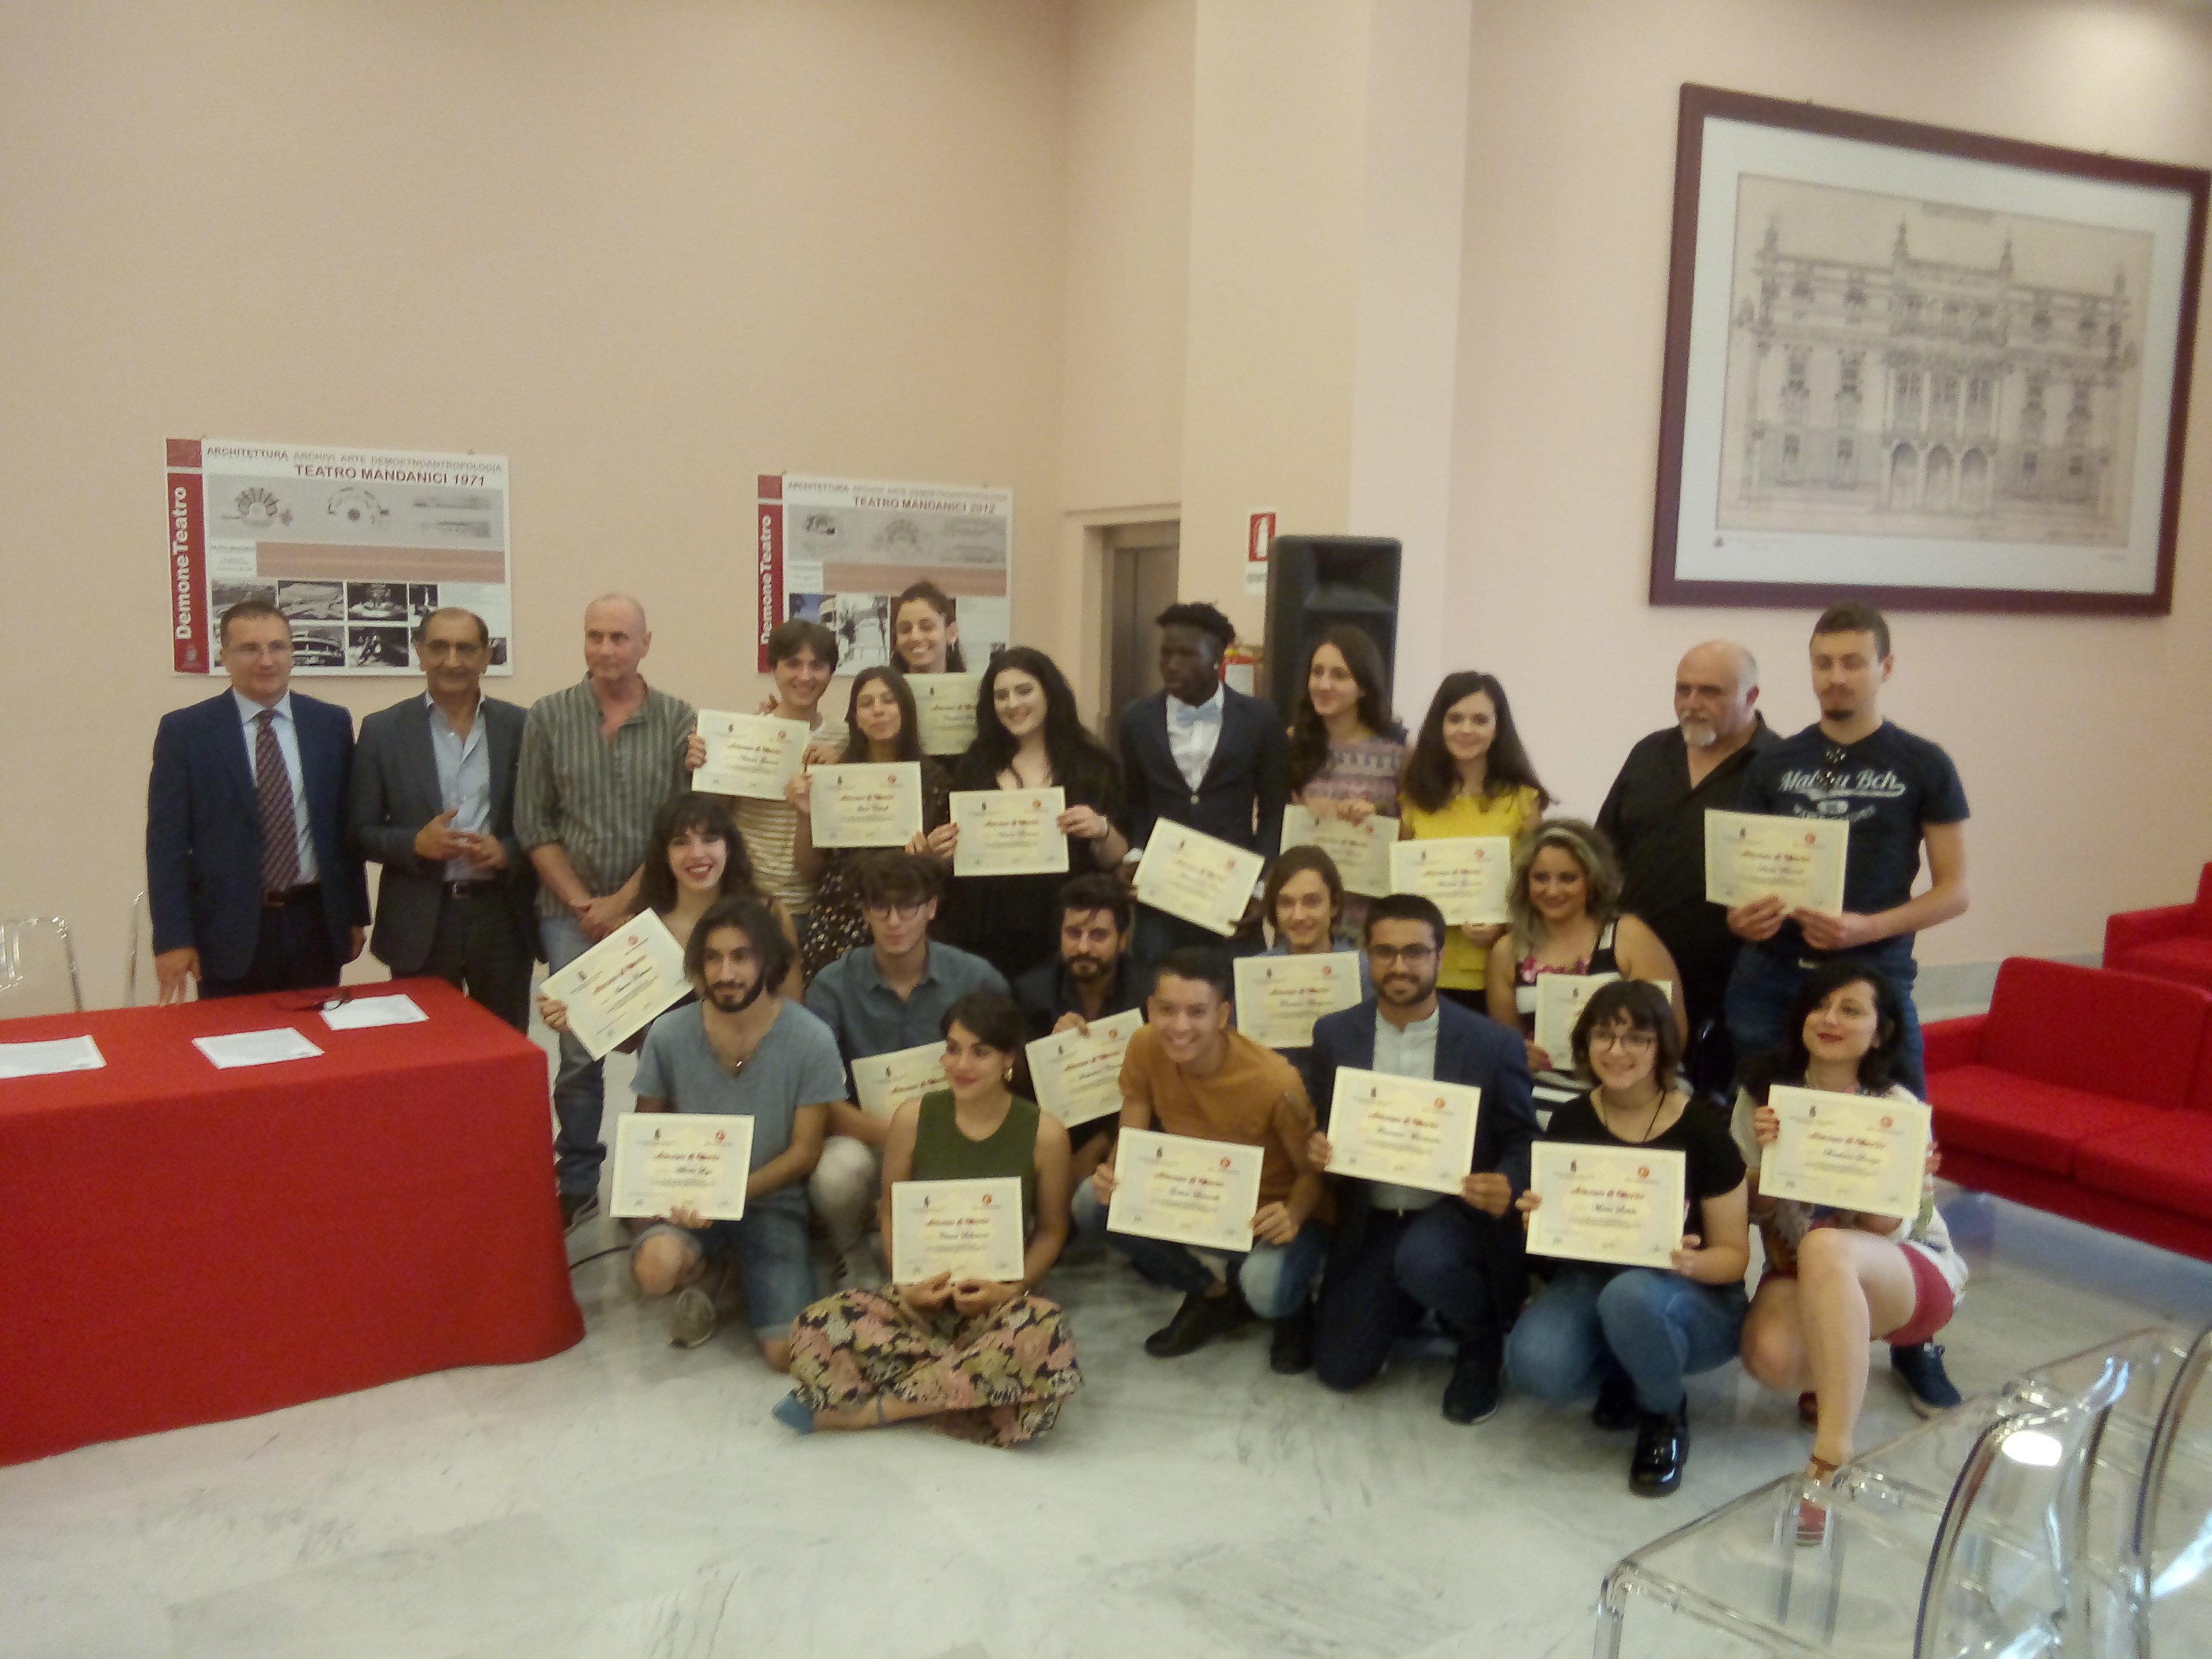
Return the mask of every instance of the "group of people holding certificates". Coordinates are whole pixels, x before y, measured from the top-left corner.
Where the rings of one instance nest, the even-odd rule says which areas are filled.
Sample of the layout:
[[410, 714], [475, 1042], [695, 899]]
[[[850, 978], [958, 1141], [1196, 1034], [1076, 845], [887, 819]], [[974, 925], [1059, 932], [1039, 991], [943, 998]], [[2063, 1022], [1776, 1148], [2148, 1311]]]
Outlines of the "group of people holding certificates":
[[[1715, 641], [1682, 659], [1671, 724], [1636, 745], [1594, 822], [1556, 816], [1494, 676], [1446, 675], [1412, 737], [1392, 718], [1380, 652], [1357, 628], [1332, 628], [1312, 647], [1291, 721], [1223, 680], [1231, 624], [1210, 605], [1177, 604], [1160, 616], [1162, 689], [1120, 711], [1113, 750], [1093, 736], [1051, 658], [1017, 645], [968, 670], [951, 599], [921, 583], [896, 604], [896, 663], [855, 675], [842, 723], [819, 706], [838, 669], [836, 635], [800, 619], [771, 630], [775, 696], [754, 711], [696, 711], [644, 682], [651, 634], [635, 599], [610, 594], [586, 611], [586, 681], [537, 704], [488, 766], [440, 768], [447, 816], [423, 828], [383, 807], [386, 896], [417, 830], [423, 856], [459, 857], [441, 824], [507, 822], [550, 969], [539, 1008], [560, 1036], [556, 1181], [572, 1229], [608, 1207], [630, 1222], [635, 1283], [673, 1299], [673, 1338], [696, 1346], [740, 1307], [765, 1358], [793, 1381], [777, 1417], [805, 1433], [915, 1419], [1000, 1446], [1045, 1433], [1081, 1382], [1070, 1321], [1043, 1286], [1064, 1250], [1109, 1251], [1182, 1299], [1145, 1347], [1166, 1360], [1267, 1320], [1273, 1369], [1354, 1390], [1409, 1351], [1449, 1345], [1443, 1415], [1479, 1424], [1508, 1387], [1592, 1408], [1599, 1431], [1634, 1431], [1629, 1483], [1646, 1495], [1674, 1490], [1689, 1447], [1685, 1377], [1738, 1358], [1814, 1429], [1808, 1483], [1848, 1460], [1877, 1339], [1917, 1405], [1956, 1401], [1936, 1344], [1966, 1277], [1937, 1213], [1912, 991], [1914, 934], [1965, 909], [1964, 792], [1944, 751], [1878, 714], [1893, 663], [1887, 622], [1866, 605], [1832, 606], [1810, 639], [1819, 721], [1787, 738], [1765, 727], [1750, 653]], [[637, 1110], [618, 1121], [604, 1181], [599, 1066], [617, 1047], [637, 1052]], [[489, 703], [448, 660], [432, 688], [433, 724]], [[428, 968], [479, 990], [460, 951]], [[1825, 1513], [1810, 1484], [1799, 1530], [1817, 1539]]]

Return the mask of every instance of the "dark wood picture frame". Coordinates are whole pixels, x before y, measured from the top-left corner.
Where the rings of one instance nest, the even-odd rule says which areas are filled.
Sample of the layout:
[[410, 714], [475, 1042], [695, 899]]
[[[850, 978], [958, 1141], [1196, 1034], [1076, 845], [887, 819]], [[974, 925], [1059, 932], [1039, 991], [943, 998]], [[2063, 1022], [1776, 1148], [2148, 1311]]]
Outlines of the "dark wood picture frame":
[[[1656, 605], [1819, 607], [1846, 597], [1909, 610], [2169, 615], [2208, 191], [2206, 170], [2096, 155], [1686, 83], [1681, 89], [1650, 601]], [[1877, 209], [1898, 222], [1888, 262], [1839, 257], [1837, 229], [1824, 249], [1784, 252], [1771, 214], [1756, 253], [1746, 238], [1756, 190], [1763, 201], [1807, 204], [1794, 222], [1853, 227], [1859, 250]], [[2050, 276], [2108, 247], [2127, 247], [2149, 278], [2131, 294], [2124, 267], [2106, 293]], [[1908, 249], [1908, 217], [1926, 240], [2003, 235], [2001, 260], [1944, 261]], [[1728, 200], [1706, 201], [1709, 161], [1735, 185]], [[2028, 258], [2014, 274], [2013, 227], [2022, 228]], [[1708, 155], [1708, 125], [1718, 120], [1723, 151]], [[2053, 249], [2040, 276], [2031, 269], [2038, 246]], [[1826, 158], [1794, 174], [1790, 158]]]

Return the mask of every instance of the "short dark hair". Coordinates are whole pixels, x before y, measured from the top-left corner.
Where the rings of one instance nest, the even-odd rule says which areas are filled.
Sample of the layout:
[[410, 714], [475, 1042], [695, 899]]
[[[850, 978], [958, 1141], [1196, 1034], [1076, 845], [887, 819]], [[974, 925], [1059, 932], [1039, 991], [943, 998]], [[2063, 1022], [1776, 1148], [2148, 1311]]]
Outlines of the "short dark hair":
[[1765, 1103], [1773, 1085], [1796, 1086], [1802, 1084], [1811, 1060], [1804, 1038], [1805, 1027], [1814, 1012], [1834, 993], [1853, 983], [1866, 983], [1873, 992], [1878, 1021], [1875, 1039], [1858, 1064], [1858, 1085], [1866, 1092], [1880, 1094], [1899, 1080], [1904, 1033], [1904, 1005], [1896, 984], [1883, 973], [1862, 961], [1846, 957], [1822, 961], [1809, 970], [1792, 1001], [1784, 1042], [1768, 1053], [1750, 1057], [1742, 1066], [1745, 1088], [1759, 1103]]
[[1187, 627], [1212, 635], [1224, 651], [1235, 641], [1235, 626], [1222, 611], [1208, 602], [1179, 602], [1166, 608], [1155, 619], [1158, 628]]
[[1310, 872], [1320, 875], [1330, 896], [1333, 919], [1340, 917], [1346, 899], [1342, 877], [1333, 858], [1320, 847], [1304, 843], [1285, 848], [1267, 871], [1263, 888], [1262, 918], [1272, 926], [1276, 921], [1276, 908], [1283, 887], [1293, 876]]
[[1408, 921], [1422, 922], [1429, 927], [1435, 947], [1440, 951], [1445, 947], [1449, 926], [1438, 905], [1425, 895], [1403, 892], [1375, 898], [1370, 902], [1364, 921], [1363, 941], [1370, 939], [1376, 923], [1386, 921]]
[[284, 623], [288, 639], [291, 634], [291, 620], [273, 604], [264, 599], [250, 598], [234, 603], [222, 613], [218, 623], [218, 645], [227, 644], [228, 629], [234, 621], [274, 617]]
[[768, 903], [751, 896], [734, 895], [718, 900], [695, 925], [684, 952], [686, 975], [696, 982], [703, 976], [703, 958], [709, 935], [725, 928], [737, 928], [745, 934], [760, 963], [762, 984], [768, 993], [777, 993], [788, 975], [795, 958], [795, 950]]
[[1126, 886], [1112, 875], [1095, 871], [1071, 878], [1060, 890], [1060, 907], [1062, 918], [1072, 913], [1087, 914], [1104, 909], [1112, 915], [1117, 933], [1128, 934], [1133, 923], [1133, 902]]
[[1212, 947], [1193, 945], [1180, 947], [1169, 952], [1158, 965], [1154, 981], [1169, 976], [1208, 984], [1224, 1002], [1233, 1001], [1235, 992], [1234, 973], [1228, 953]]
[[1654, 1078], [1663, 1092], [1674, 1087], [1683, 1054], [1683, 1045], [1668, 998], [1650, 982], [1622, 979], [1607, 982], [1590, 995], [1575, 1024], [1571, 1038], [1572, 1055], [1577, 1069], [1588, 1073], [1591, 1034], [1601, 1026], [1608, 1027], [1625, 1018], [1632, 1031], [1650, 1033], [1655, 1038]]
[[479, 645], [488, 649], [491, 641], [488, 625], [480, 615], [465, 608], [457, 606], [442, 606], [428, 611], [416, 624], [410, 635], [418, 647], [426, 640], [428, 624], [440, 617], [458, 616], [467, 617], [474, 625], [479, 636]]
[[892, 905], [921, 903], [938, 897], [942, 890], [942, 875], [938, 863], [899, 848], [872, 850], [856, 861], [855, 879], [863, 908], [881, 908]]
[[1864, 632], [1873, 635], [1877, 660], [1891, 655], [1891, 638], [1887, 622], [1880, 609], [1863, 601], [1848, 600], [1832, 605], [1821, 613], [1813, 628], [1813, 636], [1843, 633]]
[[834, 671], [839, 661], [839, 644], [836, 632], [820, 622], [794, 617], [778, 623], [771, 629], [767, 644], [771, 666], [810, 648]]
[[963, 995], [951, 1005], [940, 1023], [941, 1034], [948, 1037], [955, 1022], [968, 1030], [981, 1043], [1000, 1052], [1020, 1056], [1025, 1050], [1028, 1034], [1027, 1021], [1019, 1006], [1007, 995], [988, 990], [975, 990]]

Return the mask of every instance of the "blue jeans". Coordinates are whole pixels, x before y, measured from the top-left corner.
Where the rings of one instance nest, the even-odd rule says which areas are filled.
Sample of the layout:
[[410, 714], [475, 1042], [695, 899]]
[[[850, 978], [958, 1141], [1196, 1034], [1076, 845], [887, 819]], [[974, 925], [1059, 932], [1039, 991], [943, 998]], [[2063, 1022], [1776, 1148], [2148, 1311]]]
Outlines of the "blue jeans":
[[[1739, 1063], [1784, 1045], [1789, 1036], [1786, 1028], [1791, 1005], [1810, 969], [1794, 954], [1777, 954], [1758, 945], [1747, 945], [1738, 954], [1726, 993], [1726, 1022]], [[1925, 1094], [1923, 1037], [1912, 993], [1917, 969], [1908, 943], [1905, 949], [1887, 942], [1850, 955], [1850, 960], [1882, 974], [1898, 991], [1904, 1015], [1898, 1079], [1917, 1096]]]
[[1594, 1395], [1608, 1376], [1625, 1373], [1633, 1384], [1638, 1407], [1647, 1412], [1665, 1415], [1680, 1408], [1685, 1395], [1683, 1377], [1721, 1366], [1736, 1356], [1749, 1301], [1741, 1285], [1705, 1285], [1670, 1271], [1632, 1267], [1611, 1273], [1591, 1267], [1571, 1267], [1561, 1271], [1524, 1310], [1506, 1341], [1506, 1364], [1516, 1384], [1540, 1398], [1568, 1403]]
[[[1268, 1320], [1283, 1318], [1306, 1305], [1328, 1249], [1329, 1234], [1320, 1224], [1308, 1222], [1287, 1246], [1256, 1241], [1249, 1253], [1231, 1258], [1243, 1296], [1256, 1315]], [[1102, 1237], [1147, 1278], [1188, 1294], [1201, 1294], [1217, 1281], [1213, 1271], [1193, 1249], [1180, 1243], [1106, 1230], [1106, 1206], [1100, 1204], [1088, 1182], [1078, 1189], [1072, 1204], [1074, 1228], [1080, 1236]]]
[[[556, 1141], [556, 1185], [562, 1194], [596, 1193], [606, 1151], [600, 1136], [604, 1103], [603, 1062], [592, 1059], [574, 1036], [562, 1032], [559, 1036], [559, 1058], [551, 1094], [557, 1126]], [[592, 945], [573, 915], [541, 917], [541, 941], [550, 972], [558, 972]]]
[[749, 1324], [761, 1340], [787, 1340], [794, 1319], [818, 1297], [804, 1206], [762, 1202], [750, 1205], [741, 1220], [710, 1222], [702, 1229], [684, 1229], [663, 1221], [648, 1227], [631, 1242], [632, 1257], [650, 1237], [665, 1233], [687, 1237], [704, 1259], [733, 1254], [738, 1263]]

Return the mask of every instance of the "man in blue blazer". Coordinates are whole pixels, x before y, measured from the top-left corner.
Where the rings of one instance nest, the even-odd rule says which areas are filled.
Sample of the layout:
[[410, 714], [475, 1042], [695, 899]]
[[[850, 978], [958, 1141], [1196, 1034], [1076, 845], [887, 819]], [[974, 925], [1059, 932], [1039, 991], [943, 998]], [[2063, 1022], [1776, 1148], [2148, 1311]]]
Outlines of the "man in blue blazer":
[[[1221, 678], [1221, 660], [1236, 635], [1233, 625], [1218, 608], [1205, 603], [1180, 603], [1161, 612], [1159, 665], [1164, 689], [1130, 702], [1120, 718], [1120, 746], [1129, 816], [1130, 861], [1139, 859], [1158, 820], [1178, 823], [1272, 860], [1278, 852], [1288, 792], [1289, 755], [1286, 732], [1271, 704], [1228, 688]], [[1135, 951], [1140, 960], [1157, 963], [1171, 950], [1194, 945], [1219, 949], [1222, 939], [1206, 929], [1147, 906], [1139, 907]], [[1256, 898], [1246, 923], [1256, 923]]]
[[371, 951], [398, 976], [428, 973], [447, 980], [520, 1030], [528, 1030], [530, 980], [538, 946], [535, 868], [518, 842], [514, 823], [515, 782], [526, 712], [520, 705], [482, 696], [481, 680], [491, 654], [488, 627], [475, 612], [451, 607], [431, 611], [412, 636], [425, 672], [426, 690], [363, 719], [352, 772], [349, 831], [356, 852], [381, 866]]
[[1326, 1169], [1334, 1150], [1328, 1138], [1338, 1074], [1347, 1068], [1469, 1086], [1481, 1091], [1471, 1170], [1455, 1194], [1334, 1176], [1339, 1215], [1314, 1320], [1312, 1361], [1320, 1381], [1338, 1390], [1357, 1388], [1380, 1371], [1394, 1345], [1431, 1310], [1459, 1348], [1443, 1399], [1443, 1414], [1455, 1424], [1480, 1423], [1497, 1409], [1505, 1333], [1526, 1292], [1525, 1235], [1512, 1202], [1528, 1184], [1531, 1141], [1537, 1132], [1523, 1042], [1518, 1034], [1437, 994], [1446, 921], [1431, 900], [1403, 894], [1375, 900], [1365, 919], [1365, 944], [1376, 995], [1316, 1022], [1308, 1063], [1310, 1092], [1322, 1127], [1311, 1150], [1314, 1162]]
[[223, 612], [217, 637], [230, 687], [213, 698], [163, 716], [154, 741], [146, 843], [149, 896], [161, 1000], [180, 1001], [195, 978], [203, 998], [332, 986], [362, 947], [369, 909], [362, 867], [345, 844], [346, 808], [353, 746], [351, 714], [343, 708], [289, 691], [293, 644], [289, 621], [270, 603], [249, 599]]

